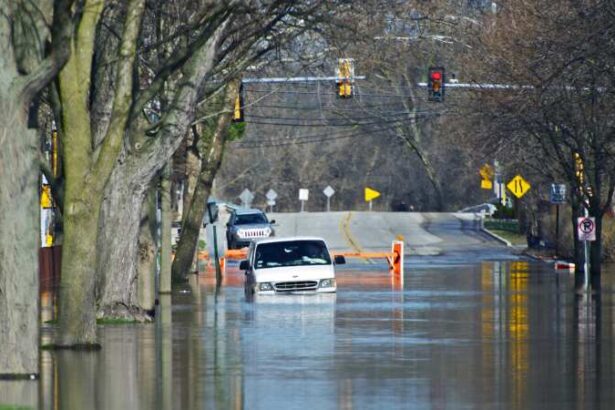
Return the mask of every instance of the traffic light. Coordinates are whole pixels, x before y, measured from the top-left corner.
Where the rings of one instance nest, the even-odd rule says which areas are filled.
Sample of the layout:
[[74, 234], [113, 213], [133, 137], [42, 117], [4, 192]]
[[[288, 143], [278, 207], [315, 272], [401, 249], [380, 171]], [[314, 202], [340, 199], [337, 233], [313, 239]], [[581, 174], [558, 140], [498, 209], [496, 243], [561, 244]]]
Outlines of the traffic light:
[[589, 198], [593, 197], [593, 192], [590, 184], [586, 184], [584, 166], [584, 162], [581, 156], [578, 152], [574, 152], [574, 158], [575, 176], [577, 179], [579, 187], [579, 191], [582, 197], [586, 193]]
[[429, 101], [440, 102], [444, 102], [445, 88], [445, 71], [443, 67], [430, 67], [428, 73], [428, 97]]
[[584, 164], [582, 159], [579, 153], [575, 151], [574, 155], [575, 169], [575, 175], [579, 184], [580, 187], [582, 188], [584, 184]]
[[239, 90], [235, 100], [234, 107], [233, 122], [243, 122], [244, 120], [244, 109], [243, 88], [243, 84], [241, 84], [239, 88]]
[[339, 58], [338, 61], [338, 67], [336, 75], [337, 95], [341, 98], [351, 98], [353, 94], [354, 70], [354, 59], [346, 58]]

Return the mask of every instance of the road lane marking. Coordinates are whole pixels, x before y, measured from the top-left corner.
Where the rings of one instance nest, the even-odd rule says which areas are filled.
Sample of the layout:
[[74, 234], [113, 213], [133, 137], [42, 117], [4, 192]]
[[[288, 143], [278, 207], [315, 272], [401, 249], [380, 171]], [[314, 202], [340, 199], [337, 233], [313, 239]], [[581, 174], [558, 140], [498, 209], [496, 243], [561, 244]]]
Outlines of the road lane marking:
[[[352, 216], [352, 212], [348, 212], [347, 216], [340, 220], [339, 228], [343, 235], [346, 241], [354, 251], [358, 253], [362, 253], [363, 251], [358, 242], [354, 237], [351, 232], [349, 227]], [[373, 261], [369, 260], [361, 259], [366, 263], [373, 263]]]

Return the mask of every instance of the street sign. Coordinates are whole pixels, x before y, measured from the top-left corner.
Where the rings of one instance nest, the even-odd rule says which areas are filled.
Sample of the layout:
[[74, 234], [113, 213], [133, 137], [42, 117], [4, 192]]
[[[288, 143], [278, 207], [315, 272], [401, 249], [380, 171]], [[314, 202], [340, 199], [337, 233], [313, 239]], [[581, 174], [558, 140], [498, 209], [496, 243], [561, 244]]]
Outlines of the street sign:
[[495, 171], [493, 167], [489, 164], [485, 164], [479, 169], [479, 173], [482, 179], [481, 182], [481, 189], [491, 190], [493, 187], [493, 179], [495, 175]]
[[365, 187], [364, 192], [364, 197], [366, 202], [370, 202], [374, 199], [378, 198], [381, 194], [377, 191], [368, 187]]
[[242, 202], [242, 206], [248, 208], [251, 206], [252, 202], [254, 199], [254, 195], [250, 190], [246, 188], [242, 192], [239, 196], [239, 198]]
[[487, 180], [492, 180], [495, 175], [495, 171], [493, 167], [489, 164], [485, 164], [479, 169], [479, 173], [482, 179]]
[[577, 225], [578, 237], [579, 241], [596, 241], [596, 232], [595, 217], [578, 217], [577, 220]]
[[332, 197], [334, 195], [335, 191], [331, 186], [327, 186], [323, 191], [324, 195], [328, 198]]
[[278, 194], [272, 189], [270, 189], [266, 194], [266, 198], [271, 201], [275, 201], [276, 198], [277, 200]]
[[309, 190], [307, 189], [299, 189], [299, 200], [302, 201], [307, 201], [309, 196]]
[[507, 184], [507, 188], [518, 198], [520, 198], [528, 192], [531, 187], [529, 183], [521, 175], [517, 175]]
[[276, 205], [276, 203], [275, 199], [267, 199], [267, 205], [272, 207]]
[[323, 191], [324, 195], [327, 197], [326, 210], [328, 212], [330, 212], [330, 207], [331, 197], [334, 195], [335, 191], [331, 186], [327, 186]]
[[550, 198], [550, 202], [553, 204], [565, 204], [566, 202], [566, 185], [564, 184], [551, 184]]

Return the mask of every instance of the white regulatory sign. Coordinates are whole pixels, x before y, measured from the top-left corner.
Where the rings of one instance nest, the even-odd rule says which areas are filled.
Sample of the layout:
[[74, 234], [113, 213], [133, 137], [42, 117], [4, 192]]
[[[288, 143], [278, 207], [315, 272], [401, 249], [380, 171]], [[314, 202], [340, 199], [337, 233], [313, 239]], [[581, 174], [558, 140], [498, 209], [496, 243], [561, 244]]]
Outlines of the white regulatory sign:
[[579, 241], [596, 241], [596, 232], [595, 217], [579, 217], [577, 220], [577, 225], [578, 237]]
[[250, 190], [246, 188], [242, 192], [239, 196], [241, 200], [244, 207], [250, 207], [252, 202], [254, 199], [254, 195]]
[[273, 189], [271, 189], [266, 193], [266, 197], [268, 200], [275, 201], [278, 195]]
[[299, 189], [299, 200], [302, 201], [307, 201], [309, 196], [309, 190], [307, 189]]
[[327, 186], [323, 191], [324, 195], [329, 198], [333, 196], [335, 192], [335, 191], [331, 186]]

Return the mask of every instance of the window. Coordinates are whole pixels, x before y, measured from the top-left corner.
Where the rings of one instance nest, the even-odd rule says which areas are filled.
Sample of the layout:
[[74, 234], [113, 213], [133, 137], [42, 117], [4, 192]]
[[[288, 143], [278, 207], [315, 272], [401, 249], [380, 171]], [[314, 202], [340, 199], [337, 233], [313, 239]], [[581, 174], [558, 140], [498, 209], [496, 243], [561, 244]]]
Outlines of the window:
[[258, 269], [287, 266], [324, 265], [331, 265], [331, 258], [324, 242], [312, 240], [303, 240], [301, 241], [277, 242], [258, 244], [256, 249], [255, 266]]
[[237, 215], [234, 224], [236, 225], [259, 224], [267, 224], [268, 222], [264, 214], [254, 213], [256, 214], [243, 214]]

